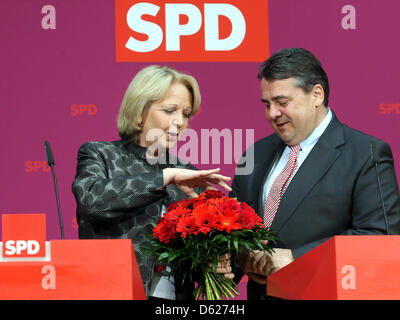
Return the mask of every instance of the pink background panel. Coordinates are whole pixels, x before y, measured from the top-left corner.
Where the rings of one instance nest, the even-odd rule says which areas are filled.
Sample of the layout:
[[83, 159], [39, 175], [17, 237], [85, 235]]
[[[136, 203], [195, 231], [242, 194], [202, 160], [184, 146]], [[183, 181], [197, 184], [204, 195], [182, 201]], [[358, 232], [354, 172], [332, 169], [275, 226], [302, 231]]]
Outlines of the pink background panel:
[[[114, 0], [53, 0], [49, 1], [13, 0], [1, 0], [0, 5], [0, 39], [1, 43], [0, 64], [1, 75], [0, 82], [1, 115], [0, 120], [1, 149], [0, 166], [0, 213], [31, 213], [42, 212], [47, 214], [47, 240], [60, 238], [55, 196], [51, 173], [46, 167], [34, 169], [28, 165], [45, 161], [44, 141], [49, 140], [54, 153], [66, 238], [77, 238], [75, 215], [76, 204], [70, 188], [75, 175], [77, 151], [82, 143], [93, 140], [118, 140], [116, 121], [122, 97], [130, 81], [139, 70], [152, 63], [116, 63], [115, 56]], [[329, 104], [341, 121], [352, 127], [381, 138], [392, 146], [398, 178], [400, 167], [400, 143], [399, 139], [400, 113], [381, 114], [379, 104], [399, 104], [400, 44], [398, 40], [400, 2], [396, 0], [353, 0], [349, 1], [289, 0], [269, 0], [270, 28], [270, 53], [291, 46], [303, 47], [313, 52], [321, 61], [329, 77], [331, 92]], [[260, 101], [259, 81], [257, 77], [258, 63], [179, 63], [157, 62], [191, 74], [198, 80], [203, 98], [201, 113], [191, 121], [190, 126], [198, 132], [202, 129], [253, 129], [256, 140], [273, 132], [264, 117], [264, 107]], [[56, 30], [44, 30], [41, 25], [43, 5], [52, 4], [56, 10]], [[356, 29], [342, 29], [342, 7], [349, 4], [356, 9]], [[76, 104], [96, 105], [96, 114], [71, 115], [71, 106]], [[233, 177], [235, 165], [220, 164], [223, 174]], [[215, 165], [198, 165], [199, 168], [209, 168]]]

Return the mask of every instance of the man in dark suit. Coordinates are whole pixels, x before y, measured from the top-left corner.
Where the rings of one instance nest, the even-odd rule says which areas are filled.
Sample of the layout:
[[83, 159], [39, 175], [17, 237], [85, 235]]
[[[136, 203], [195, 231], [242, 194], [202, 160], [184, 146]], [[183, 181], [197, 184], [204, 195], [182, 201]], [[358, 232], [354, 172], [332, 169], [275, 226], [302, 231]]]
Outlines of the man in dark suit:
[[[288, 48], [280, 51], [271, 56], [260, 68], [262, 102], [266, 105], [265, 117], [276, 133], [256, 142], [243, 157], [247, 161], [254, 161], [254, 171], [248, 175], [241, 175], [237, 173], [232, 184], [231, 196], [249, 204], [264, 218], [264, 222], [278, 238], [273, 254], [262, 252], [244, 252], [238, 257], [237, 261], [243, 271], [248, 274], [248, 299], [266, 299], [265, 277], [278, 270], [331, 237], [339, 235], [387, 234], [389, 228], [391, 234], [400, 234], [400, 207], [399, 192], [391, 150], [389, 145], [378, 139], [350, 128], [339, 121], [334, 113], [328, 106], [329, 89], [328, 78], [320, 63], [314, 55], [306, 50], [298, 48]], [[379, 158], [379, 172], [383, 197], [387, 215], [387, 224], [384, 216], [378, 187], [374, 161], [371, 151], [375, 158]]]

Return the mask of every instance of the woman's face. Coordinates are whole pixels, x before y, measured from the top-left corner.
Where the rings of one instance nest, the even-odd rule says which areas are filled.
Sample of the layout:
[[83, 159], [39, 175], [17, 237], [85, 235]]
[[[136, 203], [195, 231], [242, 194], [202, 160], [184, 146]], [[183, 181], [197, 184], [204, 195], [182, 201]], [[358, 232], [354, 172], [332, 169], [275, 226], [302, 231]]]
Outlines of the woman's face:
[[172, 148], [176, 143], [181, 132], [188, 127], [189, 118], [190, 118], [192, 110], [192, 95], [188, 89], [182, 83], [172, 83], [162, 99], [151, 104], [147, 111], [142, 116], [142, 130], [139, 136], [139, 145], [145, 147], [155, 146], [156, 142], [159, 147], [167, 149]]

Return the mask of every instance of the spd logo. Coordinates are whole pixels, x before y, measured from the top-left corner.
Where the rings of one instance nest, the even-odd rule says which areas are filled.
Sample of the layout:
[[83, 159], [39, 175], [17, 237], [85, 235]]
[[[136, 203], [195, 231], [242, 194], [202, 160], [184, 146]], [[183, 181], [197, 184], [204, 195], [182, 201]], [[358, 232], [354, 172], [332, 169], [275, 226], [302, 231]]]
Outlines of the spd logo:
[[257, 62], [264, 61], [269, 55], [268, 0], [195, 0], [179, 0], [147, 1], [115, 0], [116, 24], [116, 61], [121, 62], [185, 61], [196, 62], [206, 61]]
[[46, 214], [2, 214], [2, 231], [3, 251], [2, 256], [5, 258], [46, 257], [46, 252], [45, 244], [46, 240]]

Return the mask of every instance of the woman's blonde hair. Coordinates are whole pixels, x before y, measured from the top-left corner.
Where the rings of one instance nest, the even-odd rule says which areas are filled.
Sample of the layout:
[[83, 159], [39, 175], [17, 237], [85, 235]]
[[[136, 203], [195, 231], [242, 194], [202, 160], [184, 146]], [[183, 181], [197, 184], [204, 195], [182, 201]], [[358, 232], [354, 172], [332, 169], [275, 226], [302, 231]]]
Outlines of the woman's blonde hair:
[[201, 101], [201, 97], [197, 81], [192, 76], [178, 72], [177, 70], [164, 66], [153, 65], [145, 68], [138, 72], [131, 82], [126, 91], [123, 98], [118, 117], [118, 131], [121, 138], [125, 141], [133, 141], [138, 143], [138, 135], [141, 130], [141, 121], [143, 113], [147, 110], [152, 103], [160, 100], [164, 97], [168, 89], [172, 83], [180, 83], [186, 86], [192, 95], [192, 109], [191, 116], [195, 115], [198, 111]]

